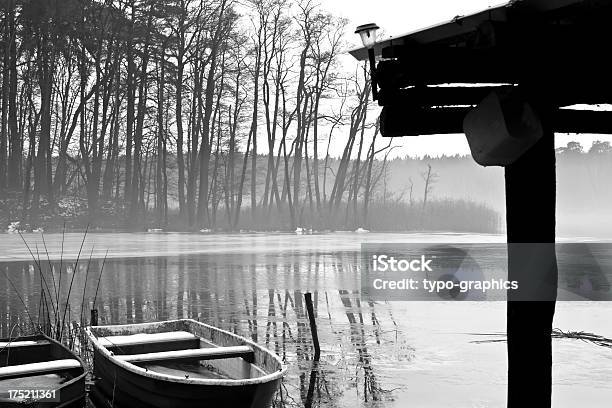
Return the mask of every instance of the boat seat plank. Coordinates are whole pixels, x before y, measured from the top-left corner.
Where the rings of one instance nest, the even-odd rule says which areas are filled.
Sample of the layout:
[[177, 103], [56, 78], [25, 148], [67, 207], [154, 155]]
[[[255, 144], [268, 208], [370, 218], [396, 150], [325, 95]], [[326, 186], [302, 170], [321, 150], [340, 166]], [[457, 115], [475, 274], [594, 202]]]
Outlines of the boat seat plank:
[[0, 349], [7, 348], [13, 348], [33, 346], [42, 346], [51, 344], [49, 341], [45, 340], [29, 340], [25, 341], [18, 341], [4, 342], [0, 342]]
[[27, 364], [4, 366], [6, 367], [0, 367], [0, 379], [9, 377], [24, 376], [57, 372], [82, 367], [79, 361], [75, 359], [62, 359], [60, 360], [56, 360], [41, 362]]
[[252, 348], [248, 346], [232, 346], [228, 347], [217, 347], [196, 349], [178, 350], [143, 354], [121, 355], [114, 356], [115, 359], [131, 363], [141, 363], [159, 361], [182, 360], [203, 360], [218, 359], [242, 357], [247, 359], [252, 357], [254, 352]]
[[130, 335], [106, 336], [97, 338], [101, 346], [108, 347], [119, 347], [139, 345], [158, 343], [163, 343], [181, 341], [189, 341], [199, 339], [195, 334], [184, 331], [177, 331], [175, 332], [151, 333], [141, 333]]

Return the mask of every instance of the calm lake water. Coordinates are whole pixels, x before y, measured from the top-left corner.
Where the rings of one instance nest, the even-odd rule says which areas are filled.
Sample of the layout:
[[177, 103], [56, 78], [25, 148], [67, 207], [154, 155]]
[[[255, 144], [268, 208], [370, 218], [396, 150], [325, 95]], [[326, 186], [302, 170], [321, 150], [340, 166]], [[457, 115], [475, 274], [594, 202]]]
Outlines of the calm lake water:
[[[273, 234], [231, 234], [225, 235], [108, 233], [87, 235], [78, 267], [73, 266], [83, 235], [71, 233], [65, 236], [61, 290], [65, 297], [74, 275], [69, 314], [72, 320], [79, 321], [84, 296], [84, 311], [87, 316], [95, 298], [101, 324], [129, 323], [191, 317], [250, 338], [278, 352], [290, 369], [275, 405], [279, 407], [505, 407], [506, 358], [504, 342], [479, 344], [473, 341], [500, 338], [496, 335], [505, 331], [505, 304], [501, 302], [369, 302], [360, 300], [360, 245], [364, 242], [504, 242], [504, 236], [449, 234], [379, 234], [333, 233], [317, 235]], [[612, 402], [612, 349], [576, 340], [554, 339], [554, 407], [609, 407]], [[0, 235], [0, 319], [0, 336], [7, 336], [14, 325], [27, 319], [20, 297], [34, 315], [39, 305], [41, 281], [35, 265], [19, 235]], [[560, 302], [554, 326], [565, 331], [587, 331], [612, 338], [612, 302]], [[61, 234], [45, 234], [46, 251], [40, 235], [26, 233], [25, 237], [36, 257], [37, 247], [43, 269], [55, 271], [47, 284], [60, 286]], [[314, 364], [311, 337], [302, 294], [312, 292], [322, 350], [321, 361]], [[104, 255], [108, 250], [103, 273], [97, 286]], [[4, 274], [21, 294], [17, 295]]]

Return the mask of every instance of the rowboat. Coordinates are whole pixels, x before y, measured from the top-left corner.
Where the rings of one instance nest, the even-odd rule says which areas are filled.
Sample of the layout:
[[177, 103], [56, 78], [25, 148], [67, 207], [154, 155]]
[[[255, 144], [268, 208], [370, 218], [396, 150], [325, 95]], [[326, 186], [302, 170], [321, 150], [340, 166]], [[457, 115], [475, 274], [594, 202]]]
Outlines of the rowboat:
[[141, 407], [169, 408], [174, 407], [219, 407], [252, 408], [269, 407], [286, 370], [278, 356], [253, 342], [224, 330], [189, 319], [139, 324], [87, 327], [86, 332], [93, 347], [95, 387], [97, 394], [105, 399], [107, 406], [136, 408]]
[[27, 336], [10, 339], [0, 339], [0, 407], [25, 407], [48, 408], [55, 407], [82, 407], [85, 402], [85, 370], [81, 359], [62, 344], [42, 334], [31, 336]]

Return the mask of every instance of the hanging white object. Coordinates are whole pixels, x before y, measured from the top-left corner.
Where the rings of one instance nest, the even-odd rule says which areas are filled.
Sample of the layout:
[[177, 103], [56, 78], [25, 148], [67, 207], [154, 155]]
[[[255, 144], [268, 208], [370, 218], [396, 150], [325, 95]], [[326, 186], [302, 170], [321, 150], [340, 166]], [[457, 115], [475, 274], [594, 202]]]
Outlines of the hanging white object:
[[543, 130], [541, 122], [538, 116], [529, 104], [521, 96], [517, 89], [507, 91], [493, 91], [475, 108], [466, 115], [463, 124], [463, 128], [467, 138], [473, 158], [479, 164], [485, 166], [506, 166], [515, 162], [543, 136]]

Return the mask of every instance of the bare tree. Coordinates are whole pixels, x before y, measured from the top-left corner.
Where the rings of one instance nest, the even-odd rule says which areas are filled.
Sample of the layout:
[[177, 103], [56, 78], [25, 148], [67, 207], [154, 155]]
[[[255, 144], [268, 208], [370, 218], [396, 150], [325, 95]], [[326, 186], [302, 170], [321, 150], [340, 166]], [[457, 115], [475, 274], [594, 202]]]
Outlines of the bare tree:
[[421, 173], [421, 177], [424, 182], [424, 188], [423, 201], [422, 208], [425, 209], [428, 199], [430, 195], [433, 190], [433, 185], [437, 182], [438, 178], [438, 174], [432, 171], [432, 167], [431, 164], [428, 164], [428, 170]]

